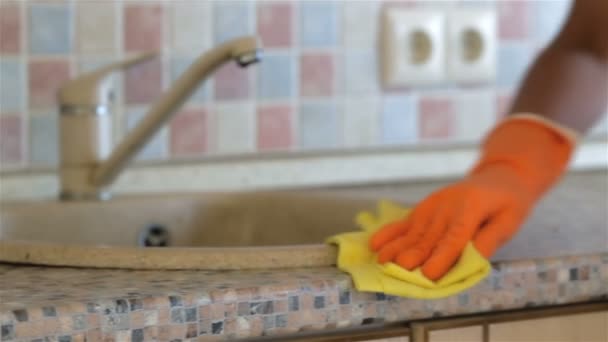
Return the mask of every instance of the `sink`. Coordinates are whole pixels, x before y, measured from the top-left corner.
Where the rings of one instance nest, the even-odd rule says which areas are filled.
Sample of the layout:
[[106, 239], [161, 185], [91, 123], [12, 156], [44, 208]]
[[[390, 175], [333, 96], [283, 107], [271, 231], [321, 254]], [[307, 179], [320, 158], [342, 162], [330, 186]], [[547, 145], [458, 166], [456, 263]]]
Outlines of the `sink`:
[[[6, 262], [64, 266], [145, 269], [240, 269], [327, 266], [334, 265], [336, 258], [336, 249], [323, 243], [330, 235], [359, 229], [354, 223], [356, 213], [363, 210], [375, 210], [377, 199], [386, 198], [405, 205], [417, 202], [450, 180], [409, 183], [405, 182], [284, 191], [198, 194], [167, 194], [118, 197], [108, 201], [54, 202], [0, 202], [0, 262]], [[553, 257], [608, 252], [608, 238], [606, 231], [608, 219], [608, 178], [605, 170], [571, 173], [540, 202], [515, 238], [498, 251], [492, 261]]]
[[328, 236], [358, 229], [353, 220], [358, 211], [375, 209], [375, 200], [295, 192], [254, 192], [249, 193], [183, 194], [123, 197], [107, 201], [67, 202], [1, 203], [0, 208], [0, 261], [8, 262], [81, 267], [109, 267], [143, 269], [229, 269], [325, 266], [335, 264], [336, 249], [323, 243]]

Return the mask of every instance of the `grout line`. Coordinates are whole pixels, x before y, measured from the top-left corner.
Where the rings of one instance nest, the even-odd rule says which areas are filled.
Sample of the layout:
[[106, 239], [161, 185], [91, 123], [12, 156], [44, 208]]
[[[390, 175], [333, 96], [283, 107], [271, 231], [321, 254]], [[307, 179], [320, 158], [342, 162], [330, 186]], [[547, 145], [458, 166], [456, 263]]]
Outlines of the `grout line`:
[[30, 73], [28, 56], [29, 58], [29, 19], [28, 12], [29, 6], [25, 0], [24, 2], [18, 2], [19, 13], [21, 24], [21, 35], [20, 39], [21, 49], [19, 55], [23, 76], [22, 93], [23, 91], [22, 101], [21, 105], [24, 111], [20, 116], [22, 120], [21, 131], [21, 160], [18, 164], [21, 166], [26, 166], [30, 164], [30, 119], [31, 111], [30, 104], [29, 75]]

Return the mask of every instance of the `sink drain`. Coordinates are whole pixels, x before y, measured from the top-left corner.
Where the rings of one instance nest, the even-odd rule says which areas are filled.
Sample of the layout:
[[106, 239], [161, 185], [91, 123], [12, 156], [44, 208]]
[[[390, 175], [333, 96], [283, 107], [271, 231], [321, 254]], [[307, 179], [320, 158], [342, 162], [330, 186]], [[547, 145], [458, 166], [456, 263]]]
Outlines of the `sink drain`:
[[165, 226], [161, 225], [153, 224], [143, 229], [140, 235], [139, 245], [145, 247], [165, 247], [169, 245], [169, 231]]

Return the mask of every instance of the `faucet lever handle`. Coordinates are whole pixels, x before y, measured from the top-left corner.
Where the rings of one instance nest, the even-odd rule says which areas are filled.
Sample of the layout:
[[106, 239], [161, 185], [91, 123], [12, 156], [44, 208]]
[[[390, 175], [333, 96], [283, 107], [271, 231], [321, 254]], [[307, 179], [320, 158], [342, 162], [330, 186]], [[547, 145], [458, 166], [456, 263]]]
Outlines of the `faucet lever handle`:
[[108, 76], [116, 71], [129, 69], [131, 67], [145, 62], [158, 56], [158, 52], [150, 52], [141, 54], [102, 67], [84, 74], [74, 79], [69, 81], [60, 88], [57, 95], [60, 105], [70, 107], [78, 106], [93, 107], [108, 104], [110, 97], [111, 85]]

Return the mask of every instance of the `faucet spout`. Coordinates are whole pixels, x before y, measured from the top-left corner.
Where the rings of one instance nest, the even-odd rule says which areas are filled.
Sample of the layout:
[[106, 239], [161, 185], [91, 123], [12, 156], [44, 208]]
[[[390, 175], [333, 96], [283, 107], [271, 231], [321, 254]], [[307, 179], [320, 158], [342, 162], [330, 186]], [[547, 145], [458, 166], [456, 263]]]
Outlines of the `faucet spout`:
[[127, 134], [106, 160], [102, 162], [93, 170], [91, 182], [97, 188], [110, 184], [119, 174], [127, 164], [161, 128], [191, 95], [196, 89], [198, 85], [210, 76], [217, 68], [228, 61], [233, 60], [243, 67], [256, 63], [260, 60], [261, 45], [256, 37], [251, 36], [230, 40], [202, 55], [180, 76], [166, 93], [154, 103], [148, 112], [133, 130]]

